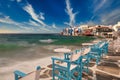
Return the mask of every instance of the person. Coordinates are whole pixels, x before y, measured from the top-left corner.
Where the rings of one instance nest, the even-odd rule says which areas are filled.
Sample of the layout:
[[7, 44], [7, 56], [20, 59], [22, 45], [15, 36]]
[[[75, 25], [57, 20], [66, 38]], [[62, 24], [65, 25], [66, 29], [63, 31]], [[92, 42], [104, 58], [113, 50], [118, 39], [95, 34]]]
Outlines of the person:
[[78, 29], [78, 33], [81, 33], [81, 29], [79, 27]]
[[72, 36], [73, 30], [74, 29], [70, 28], [70, 36]]

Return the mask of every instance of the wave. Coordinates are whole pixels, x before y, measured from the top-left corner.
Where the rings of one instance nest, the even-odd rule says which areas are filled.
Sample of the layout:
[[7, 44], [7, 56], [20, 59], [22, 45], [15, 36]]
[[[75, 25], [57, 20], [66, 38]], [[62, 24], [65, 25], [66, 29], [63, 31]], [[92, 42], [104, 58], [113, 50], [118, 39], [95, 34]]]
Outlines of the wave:
[[45, 43], [51, 43], [57, 40], [49, 39], [45, 39], [43, 40], [39, 40], [40, 42]]

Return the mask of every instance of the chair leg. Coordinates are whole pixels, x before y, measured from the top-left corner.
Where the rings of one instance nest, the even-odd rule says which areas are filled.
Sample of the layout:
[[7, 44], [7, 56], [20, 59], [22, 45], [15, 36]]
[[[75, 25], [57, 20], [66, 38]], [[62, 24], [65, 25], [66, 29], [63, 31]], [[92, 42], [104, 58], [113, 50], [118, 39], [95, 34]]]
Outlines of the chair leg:
[[82, 80], [82, 68], [83, 70], [82, 66], [81, 69], [77, 80]]
[[55, 80], [54, 71], [52, 73], [52, 77], [53, 79], [51, 80]]
[[96, 60], [96, 64], [97, 66], [100, 60], [98, 57]]
[[68, 77], [67, 75], [68, 79], [69, 80], [71, 80], [71, 72], [68, 72]]
[[52, 80], [55, 80], [55, 75], [54, 71], [55, 73], [54, 64], [54, 60], [51, 62], [53, 63], [52, 66]]
[[15, 79], [15, 80], [19, 80], [19, 79], [18, 75], [14, 73]]
[[89, 73], [89, 67], [88, 69], [89, 63], [87, 63], [87, 73]]

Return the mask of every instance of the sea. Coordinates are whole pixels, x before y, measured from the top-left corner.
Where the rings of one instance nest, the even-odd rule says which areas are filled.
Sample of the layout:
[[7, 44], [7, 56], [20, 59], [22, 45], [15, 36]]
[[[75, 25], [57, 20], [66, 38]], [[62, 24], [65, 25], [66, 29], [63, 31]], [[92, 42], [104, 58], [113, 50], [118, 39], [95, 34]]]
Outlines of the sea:
[[75, 46], [79, 47], [80, 45], [80, 43], [89, 41], [93, 39], [92, 37], [78, 36], [63, 36], [59, 34], [0, 34], [0, 67], [9, 66], [7, 65], [12, 65], [12, 64], [20, 61], [24, 61], [28, 60], [41, 58], [53, 55], [56, 54], [52, 51], [56, 48], [63, 47], [67, 46], [66, 47], [73, 49], [76, 49], [76, 47], [73, 48], [69, 46]]
[[[59, 54], [60, 53], [56, 53], [55, 54], [54, 49], [59, 48], [67, 48], [72, 50], [79, 49], [80, 49], [81, 44], [79, 43], [87, 42], [93, 39], [92, 37], [78, 36], [64, 36], [54, 33], [56, 34], [0, 34], [0, 80], [7, 80], [9, 79], [14, 80], [14, 76], [13, 73], [16, 69], [24, 71], [29, 71], [27, 72], [34, 70], [35, 66], [39, 65], [39, 63], [42, 63], [37, 60], [46, 59], [47, 57], [58, 56]], [[51, 57], [50, 60], [51, 62]]]
[[57, 34], [0, 34], [0, 42], [13, 42], [26, 41], [29, 43], [40, 43], [39, 39], [40, 40], [44, 40], [53, 39], [58, 39], [64, 36]]

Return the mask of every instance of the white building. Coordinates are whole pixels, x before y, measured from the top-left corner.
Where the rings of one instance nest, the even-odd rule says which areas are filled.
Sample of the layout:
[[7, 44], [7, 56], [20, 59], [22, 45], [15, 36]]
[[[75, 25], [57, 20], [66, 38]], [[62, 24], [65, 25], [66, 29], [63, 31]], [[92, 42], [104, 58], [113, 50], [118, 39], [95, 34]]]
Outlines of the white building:
[[120, 30], [120, 22], [116, 23], [118, 24], [113, 25], [113, 29], [116, 31]]
[[80, 27], [79, 28], [83, 31], [89, 28], [89, 26], [87, 25], [80, 25]]

